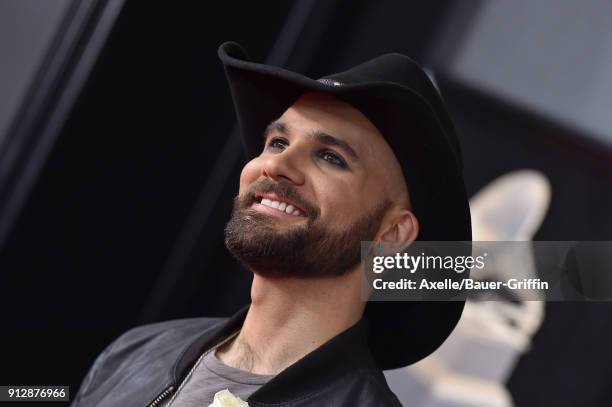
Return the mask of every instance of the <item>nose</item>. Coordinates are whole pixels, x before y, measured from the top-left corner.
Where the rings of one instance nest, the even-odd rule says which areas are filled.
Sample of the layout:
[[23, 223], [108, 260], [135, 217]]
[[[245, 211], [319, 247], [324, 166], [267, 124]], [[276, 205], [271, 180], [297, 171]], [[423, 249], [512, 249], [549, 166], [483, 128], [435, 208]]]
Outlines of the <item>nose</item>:
[[279, 153], [266, 155], [262, 164], [262, 175], [278, 182], [283, 181], [288, 181], [295, 185], [302, 185], [305, 181], [305, 176], [302, 167], [301, 160], [299, 156], [299, 152], [296, 148], [288, 147], [288, 148]]

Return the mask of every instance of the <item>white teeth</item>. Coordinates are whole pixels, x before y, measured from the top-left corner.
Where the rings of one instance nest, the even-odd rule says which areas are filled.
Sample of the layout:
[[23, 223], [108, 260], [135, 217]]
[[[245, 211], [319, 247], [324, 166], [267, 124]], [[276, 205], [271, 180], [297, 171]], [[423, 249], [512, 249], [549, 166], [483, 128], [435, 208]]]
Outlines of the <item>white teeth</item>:
[[276, 201], [264, 198], [260, 201], [263, 205], [274, 208], [292, 215], [299, 216], [303, 216], [301, 212], [292, 205], [288, 205], [287, 203], [283, 202]]

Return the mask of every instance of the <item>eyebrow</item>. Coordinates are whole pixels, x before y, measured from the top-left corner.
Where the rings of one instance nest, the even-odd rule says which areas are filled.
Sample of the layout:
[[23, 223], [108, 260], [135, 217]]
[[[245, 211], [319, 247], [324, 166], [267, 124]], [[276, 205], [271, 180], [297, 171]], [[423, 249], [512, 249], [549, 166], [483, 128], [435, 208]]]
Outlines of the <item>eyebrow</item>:
[[[317, 139], [321, 143], [330, 146], [335, 146], [345, 151], [354, 161], [359, 161], [359, 157], [353, 148], [344, 140], [321, 131], [312, 131], [309, 135]], [[290, 133], [287, 125], [283, 122], [274, 120], [266, 128], [264, 132], [264, 141], [268, 138], [271, 133], [276, 132], [286, 135]]]

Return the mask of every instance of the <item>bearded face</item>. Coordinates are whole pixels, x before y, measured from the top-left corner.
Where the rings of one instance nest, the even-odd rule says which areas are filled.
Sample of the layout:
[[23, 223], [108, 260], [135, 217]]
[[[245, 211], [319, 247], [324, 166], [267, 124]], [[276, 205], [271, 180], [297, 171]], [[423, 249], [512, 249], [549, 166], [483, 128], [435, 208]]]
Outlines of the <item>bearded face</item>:
[[304, 278], [341, 275], [354, 269], [361, 261], [361, 242], [382, 239], [413, 240], [418, 232], [418, 225], [412, 213], [406, 209], [409, 205], [408, 193], [400, 165], [391, 149], [375, 126], [356, 108], [329, 95], [310, 93], [302, 96], [277, 119], [271, 122], [263, 134], [264, 144], [261, 153], [246, 164], [241, 172], [239, 193], [235, 200], [232, 214], [225, 231], [225, 243], [232, 254], [255, 273], [267, 276], [288, 276]]
[[[245, 193], [236, 197], [231, 217], [225, 229], [225, 244], [234, 256], [255, 273], [270, 277], [297, 277], [304, 278], [343, 275], [361, 261], [360, 244], [362, 240], [372, 240], [380, 225], [381, 219], [388, 205], [385, 201], [373, 211], [358, 219], [342, 230], [335, 230], [323, 221], [316, 206], [303, 199], [295, 189], [287, 182], [277, 183], [267, 178], [256, 183]], [[261, 206], [266, 206], [269, 210], [256, 210]], [[279, 214], [269, 213], [276, 210]], [[283, 226], [279, 223], [291, 223]]]

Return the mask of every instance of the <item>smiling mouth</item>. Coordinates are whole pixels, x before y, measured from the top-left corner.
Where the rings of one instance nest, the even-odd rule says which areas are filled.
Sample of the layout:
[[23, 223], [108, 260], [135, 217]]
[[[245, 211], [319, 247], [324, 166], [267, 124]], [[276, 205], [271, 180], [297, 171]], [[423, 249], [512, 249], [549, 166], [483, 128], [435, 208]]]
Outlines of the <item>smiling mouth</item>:
[[285, 215], [293, 217], [307, 217], [304, 211], [293, 204], [282, 199], [272, 194], [262, 193], [264, 194], [256, 194], [253, 205], [256, 209], [277, 215]]

